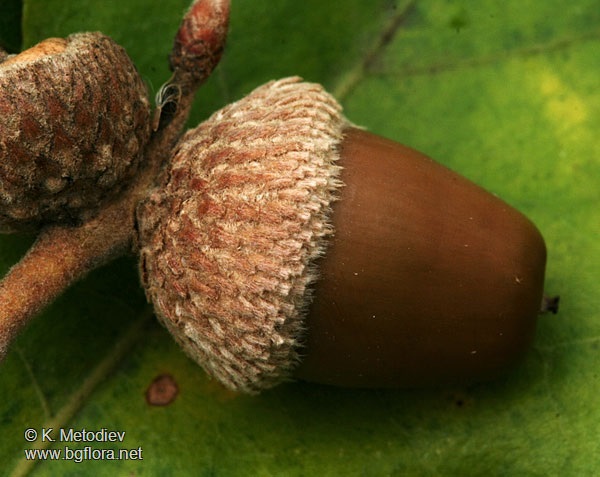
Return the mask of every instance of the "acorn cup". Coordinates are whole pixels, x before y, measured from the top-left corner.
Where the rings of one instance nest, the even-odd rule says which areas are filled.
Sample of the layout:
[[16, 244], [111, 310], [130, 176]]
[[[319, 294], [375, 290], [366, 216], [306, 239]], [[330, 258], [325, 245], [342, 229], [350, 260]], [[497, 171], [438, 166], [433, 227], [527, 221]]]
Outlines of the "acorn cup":
[[17, 55], [7, 57], [0, 65], [0, 233], [35, 231], [46, 225], [59, 223], [76, 225], [95, 215], [100, 207], [116, 197], [134, 178], [140, 166], [143, 150], [150, 136], [150, 104], [145, 84], [124, 49], [107, 36], [98, 32], [73, 34], [65, 38], [49, 38]]
[[404, 387], [490, 380], [513, 366], [531, 343], [542, 298], [546, 250], [541, 234], [528, 219], [493, 195], [416, 151], [354, 127], [343, 116], [339, 104], [318, 85], [290, 78], [266, 83], [241, 100], [226, 107], [183, 136], [173, 154], [164, 182], [138, 208], [141, 277], [157, 315], [186, 352], [212, 375], [232, 390], [255, 393], [293, 377], [336, 385], [368, 387]]

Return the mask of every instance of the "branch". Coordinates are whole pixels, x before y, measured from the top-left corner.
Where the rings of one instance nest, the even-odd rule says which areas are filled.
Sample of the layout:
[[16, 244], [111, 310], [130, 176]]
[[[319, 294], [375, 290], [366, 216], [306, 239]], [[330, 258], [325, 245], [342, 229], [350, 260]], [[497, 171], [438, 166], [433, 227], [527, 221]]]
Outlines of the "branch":
[[[222, 0], [197, 0], [192, 6], [184, 18], [176, 38], [171, 60], [175, 73], [170, 82], [180, 93], [176, 98], [172, 115], [167, 122], [161, 120], [145, 148], [143, 166], [132, 184], [119, 196], [100, 210], [96, 216], [76, 227], [54, 225], [44, 229], [29, 251], [8, 273], [0, 283], [0, 361], [4, 358], [11, 342], [28, 321], [56, 298], [68, 287], [94, 269], [131, 250], [135, 229], [135, 212], [137, 205], [154, 187], [164, 165], [181, 134], [190, 111], [196, 90], [212, 72], [222, 53], [228, 21], [229, 2]], [[205, 45], [204, 50], [198, 48], [199, 44]]]

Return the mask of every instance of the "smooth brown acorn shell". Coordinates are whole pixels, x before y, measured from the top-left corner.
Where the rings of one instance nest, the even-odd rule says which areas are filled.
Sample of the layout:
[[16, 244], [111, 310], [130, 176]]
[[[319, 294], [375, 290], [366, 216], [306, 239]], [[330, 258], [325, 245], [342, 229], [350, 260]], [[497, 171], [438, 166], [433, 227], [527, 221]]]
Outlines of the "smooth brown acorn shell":
[[532, 342], [542, 296], [546, 254], [544, 240], [534, 225], [522, 214], [485, 190], [420, 153], [400, 144], [361, 130], [350, 128], [345, 133], [339, 164], [342, 168], [340, 200], [334, 203], [332, 218], [335, 234], [318, 264], [320, 277], [315, 286], [314, 300], [308, 312], [301, 364], [294, 374], [299, 378], [329, 384], [363, 387], [409, 387], [490, 380], [509, 369], [521, 358]]

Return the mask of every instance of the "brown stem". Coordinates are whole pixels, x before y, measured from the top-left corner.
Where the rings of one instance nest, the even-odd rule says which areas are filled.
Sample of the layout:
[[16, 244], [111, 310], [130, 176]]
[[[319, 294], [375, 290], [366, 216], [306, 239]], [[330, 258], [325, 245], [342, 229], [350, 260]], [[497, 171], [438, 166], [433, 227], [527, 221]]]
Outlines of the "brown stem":
[[[124, 252], [124, 245], [127, 241], [125, 237], [129, 231], [124, 223], [118, 236], [110, 236], [105, 229], [106, 210], [101, 215], [77, 228], [52, 227], [43, 231], [35, 243], [22, 260], [9, 271], [0, 284], [0, 359], [6, 354], [8, 345], [28, 320], [58, 296], [62, 291], [89, 271], [112, 257]], [[119, 216], [109, 215], [118, 222]], [[97, 233], [92, 232], [97, 228]]]
[[[180, 135], [188, 116], [196, 89], [211, 73], [220, 57], [225, 39], [223, 25], [227, 26], [229, 7], [229, 2], [225, 0], [197, 0], [192, 6], [184, 18], [176, 39], [171, 59], [175, 74], [170, 83], [181, 91], [172, 117], [167, 121], [162, 121], [145, 148], [143, 166], [135, 180], [122, 194], [100, 210], [96, 216], [77, 227], [53, 226], [45, 229], [22, 260], [10, 270], [0, 283], [0, 361], [4, 358], [11, 342], [26, 323], [72, 284], [97, 267], [131, 250], [135, 227], [135, 210], [138, 204], [156, 184], [161, 169]], [[215, 51], [203, 49], [196, 45], [207, 45]], [[210, 61], [206, 62], [206, 54], [210, 54]], [[214, 25], [220, 22], [219, 29]]]

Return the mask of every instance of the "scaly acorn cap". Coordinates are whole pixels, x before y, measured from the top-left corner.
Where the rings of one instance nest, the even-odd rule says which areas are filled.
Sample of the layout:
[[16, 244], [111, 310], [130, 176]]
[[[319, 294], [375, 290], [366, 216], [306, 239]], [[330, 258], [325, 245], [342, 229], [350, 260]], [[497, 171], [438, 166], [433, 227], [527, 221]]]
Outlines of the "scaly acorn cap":
[[288, 379], [298, 361], [298, 348], [302, 333], [304, 316], [311, 299], [311, 285], [317, 276], [313, 261], [324, 253], [326, 238], [331, 234], [330, 207], [340, 186], [338, 158], [343, 129], [348, 125], [337, 102], [320, 85], [301, 82], [300, 78], [293, 77], [267, 83], [239, 101], [229, 105], [183, 136], [174, 152], [166, 182], [138, 207], [141, 277], [159, 318], [187, 353], [211, 375], [233, 390], [254, 393]]
[[102, 33], [80, 33], [61, 39], [49, 39], [18, 55], [7, 58], [0, 67], [0, 232], [34, 229], [48, 222], [78, 222], [93, 214], [102, 203], [119, 192], [136, 173], [144, 146], [150, 135], [150, 105], [145, 84], [123, 48]]

